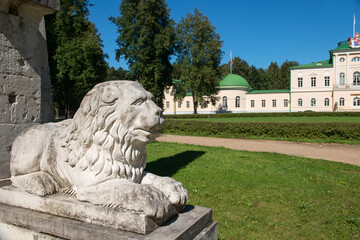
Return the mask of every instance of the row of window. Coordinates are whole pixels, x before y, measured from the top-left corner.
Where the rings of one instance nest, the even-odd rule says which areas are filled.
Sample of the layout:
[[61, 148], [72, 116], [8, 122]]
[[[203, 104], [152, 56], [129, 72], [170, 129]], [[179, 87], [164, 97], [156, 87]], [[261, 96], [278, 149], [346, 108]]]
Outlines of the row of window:
[[[356, 86], [360, 86], [360, 73], [358, 72], [354, 72], [353, 77], [353, 85]], [[342, 85], [345, 85], [345, 73], [340, 73], [340, 83], [338, 84]]]
[[[284, 105], [284, 107], [288, 107], [289, 102], [288, 99], [284, 99], [283, 103]], [[272, 101], [272, 107], [277, 107], [277, 101], [278, 100], [274, 99]], [[266, 100], [261, 100], [261, 105], [264, 109], [266, 106]], [[254, 108], [255, 106], [255, 100], [251, 100], [250, 103], [251, 108]]]
[[[353, 100], [353, 106], [358, 107], [360, 107], [360, 98], [356, 96]], [[240, 107], [240, 97], [236, 97], [235, 100], [235, 107]], [[339, 99], [339, 106], [345, 106], [345, 100], [343, 97]], [[325, 97], [324, 102], [324, 106], [329, 106], [330, 104], [330, 99]], [[316, 106], [317, 102], [315, 98], [311, 98], [311, 106], [314, 107]], [[225, 95], [223, 98], [223, 107], [227, 107], [227, 98]], [[298, 106], [301, 107], [303, 106], [303, 99], [299, 97], [298, 102]], [[277, 107], [277, 100], [273, 98], [272, 103], [272, 107]], [[266, 100], [261, 100], [261, 105], [264, 109], [266, 106]], [[288, 107], [288, 103], [289, 103], [288, 99], [284, 99], [284, 107]], [[251, 100], [251, 108], [255, 108], [255, 100]], [[190, 108], [190, 101], [186, 101], [186, 108]], [[170, 104], [169, 101], [166, 101], [166, 108], [170, 108]], [[181, 108], [182, 102], [178, 101], [178, 108]]]
[[[166, 108], [169, 109], [170, 107], [170, 102], [168, 101], [166, 101]], [[190, 108], [190, 101], [186, 101], [186, 108]], [[182, 104], [182, 102], [180, 101], [178, 101], [178, 108], [181, 108]]]
[[[330, 77], [325, 77], [324, 80], [324, 85], [326, 86], [330, 86]], [[311, 87], [316, 87], [316, 77], [311, 77]], [[298, 78], [298, 87], [303, 87], [303, 78]]]
[[[354, 62], [359, 62], [360, 61], [360, 57], [354, 57], [354, 59], [353, 57], [351, 61]], [[343, 58], [340, 58], [340, 62], [345, 62], [345, 58], [341, 57]]]
[[[358, 107], [360, 106], [360, 99], [359, 97], [355, 97], [353, 100], [353, 106]], [[345, 100], [343, 97], [339, 99], [339, 106], [345, 106]], [[329, 98], [325, 98], [324, 101], [324, 106], [329, 106], [330, 102]], [[311, 105], [312, 107], [316, 106], [316, 100], [317, 99], [313, 98], [311, 100]], [[303, 106], [303, 99], [299, 98], [298, 101], [298, 105], [299, 107]]]
[[[353, 77], [353, 85], [356, 86], [360, 86], [360, 73], [358, 72], [354, 72]], [[345, 73], [340, 73], [340, 85], [345, 85]], [[330, 86], [330, 77], [325, 77], [324, 80], [324, 85], [326, 86]], [[311, 87], [316, 87], [316, 77], [311, 77]], [[298, 87], [303, 87], [303, 78], [298, 78]]]
[[[235, 107], [238, 108], [240, 107], [240, 97], [238, 96], [236, 96], [235, 101]], [[222, 104], [224, 108], [227, 108], [228, 107], [227, 98], [225, 95], [222, 99], [223, 103], [224, 104]]]

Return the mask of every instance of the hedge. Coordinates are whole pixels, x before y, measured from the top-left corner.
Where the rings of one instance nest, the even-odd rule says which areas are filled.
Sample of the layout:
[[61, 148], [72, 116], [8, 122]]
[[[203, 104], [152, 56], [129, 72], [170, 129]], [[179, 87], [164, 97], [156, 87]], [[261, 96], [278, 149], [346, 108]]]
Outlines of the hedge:
[[249, 138], [272, 139], [296, 141], [309, 141], [332, 142], [342, 142], [360, 144], [360, 123], [307, 123], [285, 122], [273, 122], [269, 123], [261, 122], [224, 122], [200, 121], [169, 119], [167, 119], [162, 133], [171, 134], [205, 136], [221, 137], [240, 138]]
[[293, 112], [271, 113], [231, 113], [209, 114], [185, 114], [169, 115], [165, 115], [166, 120], [167, 119], [179, 119], [202, 118], [229, 118], [250, 117], [280, 117], [284, 116], [291, 117], [297, 117], [301, 116], [314, 117], [331, 116], [338, 117], [346, 116], [351, 117], [360, 117], [360, 112], [320, 112], [306, 111], [304, 112]]

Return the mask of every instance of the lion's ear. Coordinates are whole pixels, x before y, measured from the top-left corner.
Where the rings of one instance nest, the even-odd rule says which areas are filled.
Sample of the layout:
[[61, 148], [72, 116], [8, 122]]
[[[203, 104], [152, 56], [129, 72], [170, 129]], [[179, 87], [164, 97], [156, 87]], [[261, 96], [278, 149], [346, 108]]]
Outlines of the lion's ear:
[[119, 89], [115, 86], [109, 85], [110, 86], [106, 86], [103, 91], [102, 97], [101, 97], [104, 102], [107, 103], [111, 103], [118, 99], [118, 93]]

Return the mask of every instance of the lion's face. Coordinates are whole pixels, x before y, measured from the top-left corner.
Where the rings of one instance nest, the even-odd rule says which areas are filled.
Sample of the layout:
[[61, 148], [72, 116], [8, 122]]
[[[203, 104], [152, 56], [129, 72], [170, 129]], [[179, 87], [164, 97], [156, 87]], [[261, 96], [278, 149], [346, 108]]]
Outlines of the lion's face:
[[120, 112], [119, 117], [121, 121], [123, 126], [127, 126], [129, 131], [132, 135], [132, 142], [136, 145], [141, 145], [153, 141], [158, 134], [164, 124], [164, 119], [162, 115], [162, 109], [155, 104], [153, 100], [153, 95], [145, 90], [141, 85], [136, 83], [130, 82], [126, 88], [126, 94], [124, 91], [122, 100], [117, 102], [119, 106]]
[[161, 109], [154, 103], [152, 94], [146, 91], [139, 83], [130, 81], [112, 81], [99, 84], [92, 89], [85, 97], [78, 111], [74, 117], [72, 126], [68, 126], [68, 133], [74, 134], [64, 138], [70, 155], [74, 153], [78, 155], [70, 156], [68, 161], [71, 166], [78, 165], [84, 171], [88, 168], [97, 175], [103, 175], [106, 177], [117, 176], [130, 179], [135, 182], [139, 182], [144, 168], [146, 164], [146, 155], [145, 151], [146, 144], [154, 140], [163, 126], [164, 122]]

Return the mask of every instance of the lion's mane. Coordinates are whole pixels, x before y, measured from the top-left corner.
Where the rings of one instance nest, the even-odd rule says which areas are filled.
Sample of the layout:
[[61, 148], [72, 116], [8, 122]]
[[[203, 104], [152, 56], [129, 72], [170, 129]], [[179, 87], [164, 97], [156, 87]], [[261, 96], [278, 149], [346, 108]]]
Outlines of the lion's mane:
[[79, 166], [82, 171], [88, 169], [96, 175], [102, 174], [106, 177], [111, 176], [129, 179], [133, 182], [139, 183], [146, 164], [146, 159], [145, 146], [141, 149], [134, 149], [132, 142], [132, 135], [129, 131], [129, 126], [123, 126], [119, 117], [120, 105], [117, 101], [121, 101], [121, 82], [116, 82], [116, 87], [120, 89], [115, 96], [111, 96], [112, 99], [107, 102], [103, 100], [102, 96], [106, 90], [106, 87], [110, 85], [114, 86], [114, 82], [106, 82], [99, 85], [87, 93], [73, 119], [62, 134], [62, 144], [67, 154], [66, 162], [72, 167]]

